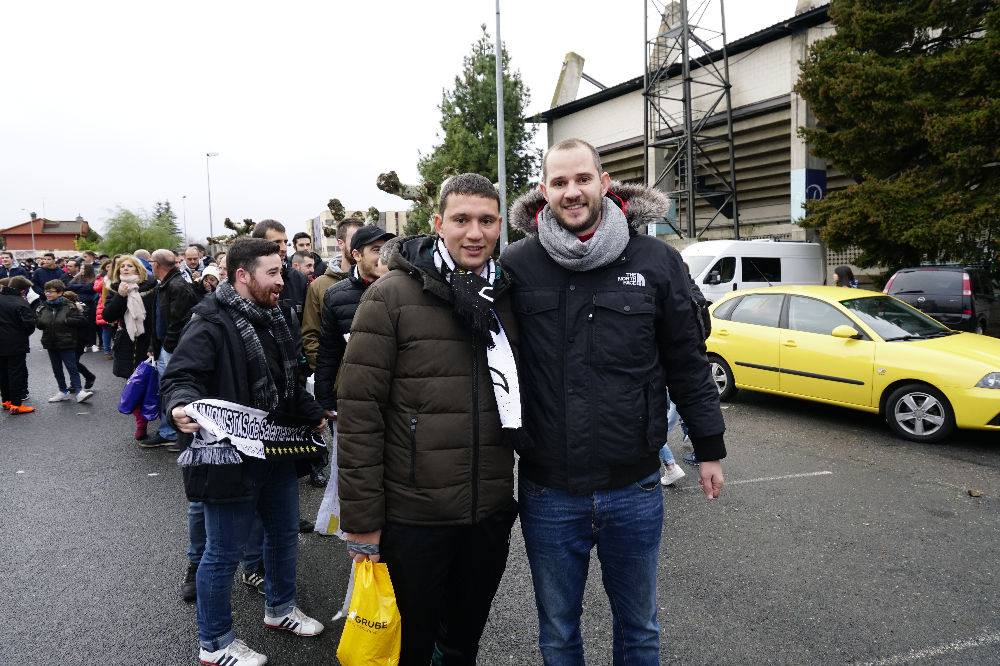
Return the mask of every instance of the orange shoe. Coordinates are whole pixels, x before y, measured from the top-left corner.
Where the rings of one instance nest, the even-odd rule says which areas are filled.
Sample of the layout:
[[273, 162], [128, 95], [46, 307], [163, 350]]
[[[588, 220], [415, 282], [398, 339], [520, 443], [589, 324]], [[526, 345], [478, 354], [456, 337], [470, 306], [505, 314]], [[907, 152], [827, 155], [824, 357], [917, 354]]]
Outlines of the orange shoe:
[[11, 401], [2, 401], [4, 402], [0, 403], [5, 410], [9, 410], [12, 406], [12, 405]]
[[35, 410], [35, 408], [30, 406], [24, 405], [12, 405], [9, 410], [11, 414], [22, 414], [33, 413]]

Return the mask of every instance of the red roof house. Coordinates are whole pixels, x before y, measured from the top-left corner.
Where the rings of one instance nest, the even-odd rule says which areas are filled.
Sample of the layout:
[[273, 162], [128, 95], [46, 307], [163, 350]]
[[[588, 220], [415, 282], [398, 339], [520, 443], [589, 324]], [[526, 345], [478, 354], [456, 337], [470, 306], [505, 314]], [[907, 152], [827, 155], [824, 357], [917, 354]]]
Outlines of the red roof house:
[[3, 238], [6, 249], [11, 250], [35, 250], [40, 251], [75, 250], [74, 242], [79, 238], [87, 235], [90, 230], [88, 222], [79, 216], [74, 220], [50, 220], [33, 216], [31, 220], [5, 229], [0, 229], [0, 238]]

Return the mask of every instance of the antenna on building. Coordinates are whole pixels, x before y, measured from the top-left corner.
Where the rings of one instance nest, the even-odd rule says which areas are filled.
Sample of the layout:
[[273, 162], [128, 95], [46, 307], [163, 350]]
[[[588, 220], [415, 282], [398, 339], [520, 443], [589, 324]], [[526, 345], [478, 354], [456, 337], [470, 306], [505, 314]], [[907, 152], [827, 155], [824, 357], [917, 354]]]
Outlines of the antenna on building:
[[[666, 193], [673, 203], [666, 221], [680, 237], [698, 238], [721, 216], [732, 220], [734, 238], [739, 239], [739, 224], [728, 56], [726, 44], [724, 0], [644, 0], [644, 108], [644, 171], [646, 184]], [[715, 13], [716, 8], [720, 19], [718, 29], [707, 27]], [[650, 28], [657, 23], [658, 27], [652, 37]], [[677, 230], [682, 225], [686, 234]]]

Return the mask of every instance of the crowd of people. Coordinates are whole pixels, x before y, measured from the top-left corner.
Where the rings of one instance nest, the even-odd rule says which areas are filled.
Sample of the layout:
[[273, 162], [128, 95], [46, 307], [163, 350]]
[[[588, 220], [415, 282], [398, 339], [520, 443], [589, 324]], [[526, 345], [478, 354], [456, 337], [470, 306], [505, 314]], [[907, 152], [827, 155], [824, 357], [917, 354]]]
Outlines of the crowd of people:
[[[596, 549], [612, 611], [614, 663], [656, 664], [661, 654], [655, 583], [664, 511], [660, 487], [683, 477], [666, 445], [669, 410], [683, 419], [707, 498], [717, 498], [723, 486], [724, 424], [705, 353], [703, 310], [677, 251], [637, 230], [667, 209], [665, 197], [643, 186], [612, 184], [592, 145], [572, 139], [555, 145], [544, 155], [542, 184], [512, 204], [510, 223], [526, 235], [498, 257], [500, 198], [489, 180], [477, 174], [459, 174], [442, 185], [431, 234], [401, 238], [351, 217], [335, 229], [339, 258], [324, 263], [305, 232], [288, 239], [283, 224], [269, 219], [213, 257], [200, 245], [104, 257], [85, 252], [78, 260], [43, 255], [36, 267], [18, 265], [6, 252], [0, 282], [0, 335], [14, 342], [0, 350], [0, 382], [6, 409], [27, 414], [25, 357], [31, 332], [41, 327], [59, 391], [49, 400], [89, 400], [95, 376], [82, 362], [86, 350], [104, 350], [117, 377], [128, 378], [144, 361], [157, 365], [161, 417], [153, 434], [141, 409], [134, 412], [137, 445], [179, 452], [188, 506], [189, 547], [182, 597], [196, 603], [200, 663], [222, 666], [259, 666], [267, 660], [234, 634], [230, 599], [233, 575], [265, 596], [264, 624], [302, 636], [316, 636], [325, 628], [296, 604], [298, 478], [339, 487], [341, 527], [350, 557], [387, 564], [402, 621], [401, 664], [472, 664], [507, 562], [511, 530], [519, 515], [538, 608], [541, 658], [548, 664], [583, 664], [580, 621], [590, 553]], [[332, 435], [336, 448], [335, 479], [327, 478], [327, 457], [313, 447], [275, 447], [274, 453], [248, 453], [227, 440], [205, 441], [191, 405], [207, 398], [228, 401]], [[28, 305], [31, 290], [44, 303]]]

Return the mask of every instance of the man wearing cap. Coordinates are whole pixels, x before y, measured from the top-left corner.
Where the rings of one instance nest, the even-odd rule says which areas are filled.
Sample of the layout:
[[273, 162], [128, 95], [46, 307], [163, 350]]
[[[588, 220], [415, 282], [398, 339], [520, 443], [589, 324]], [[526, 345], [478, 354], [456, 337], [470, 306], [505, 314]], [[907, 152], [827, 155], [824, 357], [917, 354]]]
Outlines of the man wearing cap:
[[343, 358], [355, 313], [362, 296], [370, 285], [387, 271], [387, 267], [379, 263], [379, 255], [384, 243], [396, 236], [374, 225], [366, 225], [359, 228], [353, 235], [350, 246], [350, 253], [355, 262], [347, 278], [331, 286], [324, 295], [321, 316], [320, 346], [317, 354], [315, 377], [315, 395], [320, 404], [328, 411], [336, 409], [335, 381]]

